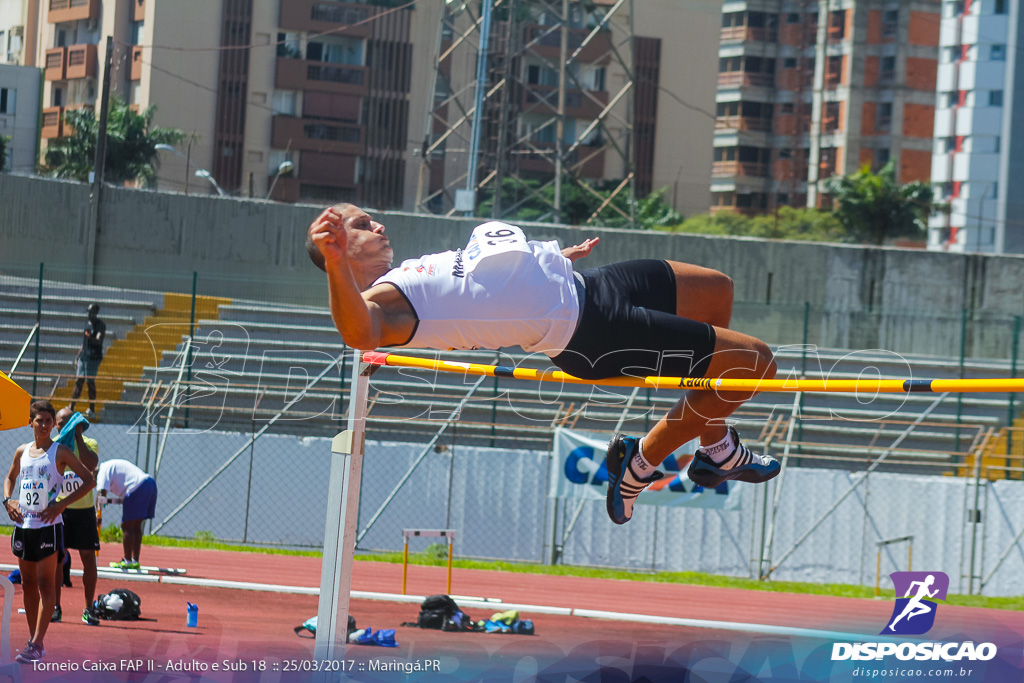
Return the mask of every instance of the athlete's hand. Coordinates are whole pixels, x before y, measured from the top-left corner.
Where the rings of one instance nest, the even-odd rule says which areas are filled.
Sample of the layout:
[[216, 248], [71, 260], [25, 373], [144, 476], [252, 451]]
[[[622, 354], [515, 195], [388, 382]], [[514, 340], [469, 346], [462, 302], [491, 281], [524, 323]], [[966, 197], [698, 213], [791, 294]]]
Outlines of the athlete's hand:
[[18, 503], [12, 499], [4, 505], [10, 519], [14, 522], [19, 525], [23, 522], [23, 516], [20, 511]]
[[581, 244], [565, 248], [561, 252], [563, 256], [573, 262], [589, 255], [594, 247], [599, 243], [600, 237], [595, 237], [586, 240]]
[[66, 504], [62, 502], [53, 502], [45, 509], [40, 514], [40, 518], [44, 523], [49, 524], [53, 523], [62, 513], [66, 508]]
[[311, 224], [308, 231], [310, 238], [321, 254], [328, 263], [344, 260], [347, 253], [347, 234], [344, 224], [344, 218], [332, 207], [322, 212]]

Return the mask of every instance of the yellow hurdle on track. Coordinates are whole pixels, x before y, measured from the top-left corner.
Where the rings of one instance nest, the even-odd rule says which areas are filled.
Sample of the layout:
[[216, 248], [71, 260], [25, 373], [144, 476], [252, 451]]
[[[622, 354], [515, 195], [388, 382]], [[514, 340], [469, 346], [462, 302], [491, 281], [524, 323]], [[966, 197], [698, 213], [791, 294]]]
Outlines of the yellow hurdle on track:
[[560, 383], [665, 389], [687, 389], [733, 391], [786, 392], [877, 392], [881, 393], [952, 392], [1013, 392], [1024, 391], [1024, 378], [964, 379], [771, 379], [692, 378], [674, 377], [621, 377], [596, 380], [581, 379], [555, 369], [542, 370], [420, 358], [373, 351], [363, 353], [363, 362], [373, 365], [417, 368], [448, 372]]

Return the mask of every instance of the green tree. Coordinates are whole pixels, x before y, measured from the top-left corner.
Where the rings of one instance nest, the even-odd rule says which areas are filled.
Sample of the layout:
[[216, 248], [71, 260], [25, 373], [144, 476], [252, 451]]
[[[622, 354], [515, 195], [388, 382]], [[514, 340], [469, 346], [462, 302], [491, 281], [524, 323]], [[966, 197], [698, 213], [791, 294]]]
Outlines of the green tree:
[[[185, 133], [176, 129], [153, 127], [152, 122], [156, 107], [149, 107], [139, 115], [118, 98], [112, 97], [108, 117], [104, 178], [112, 183], [137, 182], [144, 187], [151, 187], [155, 181], [155, 168], [157, 164], [157, 144], [177, 145], [185, 139]], [[94, 163], [98, 126], [95, 114], [91, 109], [77, 109], [65, 113], [64, 122], [72, 130], [71, 134], [49, 142], [44, 157], [43, 172], [55, 177], [87, 181]]]
[[948, 211], [948, 206], [937, 202], [934, 190], [930, 184], [918, 181], [901, 185], [897, 180], [894, 162], [889, 162], [876, 174], [866, 165], [853, 175], [831, 177], [825, 182], [826, 191], [832, 194], [835, 201], [834, 212], [845, 228], [850, 241], [880, 245], [888, 239], [906, 236], [919, 236], [926, 230], [929, 214], [938, 211]]
[[839, 220], [830, 212], [812, 209], [783, 206], [774, 214], [768, 214], [749, 217], [730, 211], [719, 212], [714, 215], [702, 214], [692, 217], [681, 224], [668, 228], [669, 231], [697, 234], [745, 236], [780, 239], [811, 241], [843, 241], [846, 235], [845, 230]]

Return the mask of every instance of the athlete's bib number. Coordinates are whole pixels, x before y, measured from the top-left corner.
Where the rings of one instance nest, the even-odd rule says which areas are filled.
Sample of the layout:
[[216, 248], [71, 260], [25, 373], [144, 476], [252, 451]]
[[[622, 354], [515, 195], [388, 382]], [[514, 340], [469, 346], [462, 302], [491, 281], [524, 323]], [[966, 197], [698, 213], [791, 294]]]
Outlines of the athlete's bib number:
[[62, 498], [69, 496], [79, 489], [83, 483], [80, 477], [72, 471], [69, 470], [65, 472], [59, 497]]
[[494, 261], [496, 266], [508, 260], [517, 260], [523, 254], [528, 254], [532, 253], [522, 230], [515, 226], [499, 222], [490, 222], [479, 226], [474, 230], [465, 252], [466, 268], [467, 272], [473, 272], [480, 263]]
[[49, 503], [45, 481], [41, 479], [33, 479], [25, 478], [22, 482], [19, 500], [20, 507], [30, 512], [40, 512], [46, 509]]

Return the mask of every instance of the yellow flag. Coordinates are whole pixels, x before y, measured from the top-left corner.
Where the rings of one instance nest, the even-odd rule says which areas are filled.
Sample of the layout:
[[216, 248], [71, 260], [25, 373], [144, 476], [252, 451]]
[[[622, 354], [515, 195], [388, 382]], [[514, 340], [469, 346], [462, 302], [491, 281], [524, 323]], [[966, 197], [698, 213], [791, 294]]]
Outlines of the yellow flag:
[[29, 425], [29, 408], [31, 400], [29, 394], [2, 372], [0, 372], [0, 431], [22, 427]]

